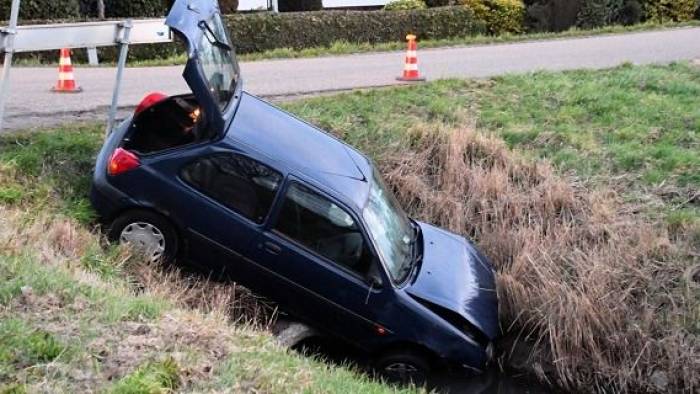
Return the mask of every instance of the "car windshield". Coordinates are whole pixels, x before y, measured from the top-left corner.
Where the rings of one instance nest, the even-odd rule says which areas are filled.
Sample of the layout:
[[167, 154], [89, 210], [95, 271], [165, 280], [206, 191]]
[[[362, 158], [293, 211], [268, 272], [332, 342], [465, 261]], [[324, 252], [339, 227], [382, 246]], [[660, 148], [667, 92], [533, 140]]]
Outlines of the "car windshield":
[[379, 175], [375, 170], [374, 179], [370, 188], [368, 203], [363, 211], [363, 216], [369, 232], [380, 255], [393, 281], [398, 284], [403, 282], [410, 271], [413, 261], [413, 249], [414, 231], [409, 219], [396, 200], [392, 193], [387, 188]]
[[234, 93], [239, 77], [239, 70], [227, 31], [219, 14], [215, 14], [212, 18], [205, 22], [201, 22], [200, 27], [203, 32], [201, 39], [197, 46], [198, 56], [201, 62], [202, 70], [209, 85], [209, 90], [222, 111], [225, 109]]

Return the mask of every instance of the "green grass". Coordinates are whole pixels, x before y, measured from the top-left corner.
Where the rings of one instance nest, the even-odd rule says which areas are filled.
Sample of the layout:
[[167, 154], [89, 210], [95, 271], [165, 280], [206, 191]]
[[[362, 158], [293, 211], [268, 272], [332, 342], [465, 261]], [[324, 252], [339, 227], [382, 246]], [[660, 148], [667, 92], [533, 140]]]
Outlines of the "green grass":
[[[448, 80], [413, 86], [364, 91], [283, 103], [286, 109], [338, 135], [376, 158], [413, 142], [411, 128], [418, 124], [431, 127], [461, 127], [475, 125], [480, 132], [496, 135], [527, 156], [552, 160], [560, 171], [590, 182], [603, 182], [619, 189], [626, 199], [663, 218], [669, 229], [700, 242], [700, 208], [680, 190], [698, 191], [700, 185], [700, 107], [696, 104], [700, 91], [700, 69], [687, 63], [667, 66], [624, 66], [608, 70], [506, 76], [484, 81]], [[135, 291], [118, 249], [103, 247], [95, 234], [84, 241], [76, 255], [63, 251], [40, 232], [33, 242], [17, 249], [0, 241], [0, 390], [39, 391], [41, 382], [50, 381], [60, 392], [74, 389], [65, 371], [89, 371], [100, 376], [104, 372], [87, 345], [99, 338], [108, 338], [111, 347], [123, 342], [123, 326], [137, 322], [156, 326], [178, 320], [179, 307], [166, 297]], [[67, 126], [47, 131], [0, 135], [0, 208], [21, 213], [2, 234], [17, 233], [23, 240], [41, 215], [83, 223], [77, 230], [87, 234], [93, 215], [86, 197], [95, 155], [102, 139], [101, 125], [86, 126]], [[387, 392], [394, 390], [357, 373], [281, 351], [269, 336], [249, 328], [229, 327], [216, 345], [231, 346], [231, 353], [216, 363], [213, 375], [187, 386], [196, 391], [257, 389], [266, 392]], [[191, 362], [169, 359], [164, 351], [143, 352], [136, 363], [108, 387], [116, 392], [158, 392], [178, 386]], [[197, 345], [169, 348], [168, 354], [191, 354], [195, 360], [210, 353]], [[23, 288], [39, 301], [24, 308]], [[673, 190], [672, 197], [657, 198], [656, 189]], [[61, 373], [42, 367], [48, 363], [58, 366]]]
[[631, 174], [647, 185], [655, 185], [663, 181], [681, 186], [700, 185], [700, 144], [700, 108], [694, 103], [700, 91], [700, 73], [697, 68], [685, 65], [676, 65], [669, 67], [650, 67], [638, 68], [626, 66], [610, 71], [595, 73], [581, 71], [557, 75], [541, 73], [526, 77], [513, 75], [499, 79], [492, 89], [487, 89], [479, 96], [480, 126], [498, 133], [513, 146], [536, 152], [540, 156], [550, 158], [564, 170], [573, 170], [581, 176], [620, 174]]
[[[39, 363], [44, 363], [52, 361], [58, 357], [66, 350], [66, 346], [61, 343], [51, 334], [38, 328], [34, 328], [27, 325], [23, 320], [10, 318], [0, 321], [0, 366], [4, 367], [9, 364], [33, 365]], [[4, 375], [8, 373], [3, 368], [0, 373]]]
[[[17, 134], [9, 138], [0, 138], [0, 170], [4, 168], [6, 172], [18, 175], [2, 181], [0, 188], [0, 203], [28, 203], [35, 207], [45, 209], [51, 208], [66, 213], [87, 223], [93, 219], [92, 212], [85, 197], [88, 193], [90, 179], [89, 175], [94, 167], [95, 156], [103, 138], [94, 126], [79, 126], [62, 128], [53, 133]], [[28, 188], [26, 182], [31, 182], [32, 187]]]
[[168, 392], [175, 390], [179, 386], [180, 372], [180, 368], [173, 358], [166, 358], [165, 360], [157, 362], [149, 362], [139, 368], [135, 371], [119, 380], [111, 390], [113, 394], [144, 394]]
[[614, 182], [630, 188], [629, 193], [663, 185], [669, 187], [698, 189], [700, 185], [700, 109], [696, 102], [700, 94], [700, 67], [684, 64], [636, 67], [627, 65], [604, 71], [542, 72], [533, 74], [504, 76], [485, 81], [448, 80], [410, 87], [384, 89], [284, 103], [286, 109], [342, 136], [351, 143], [377, 156], [390, 144], [410, 144], [410, 134], [405, 132], [417, 123], [440, 124], [452, 127], [474, 123], [480, 131], [500, 136], [512, 147], [530, 156], [549, 159], [563, 172], [569, 172], [585, 179], [608, 181], [613, 177], [623, 177]]

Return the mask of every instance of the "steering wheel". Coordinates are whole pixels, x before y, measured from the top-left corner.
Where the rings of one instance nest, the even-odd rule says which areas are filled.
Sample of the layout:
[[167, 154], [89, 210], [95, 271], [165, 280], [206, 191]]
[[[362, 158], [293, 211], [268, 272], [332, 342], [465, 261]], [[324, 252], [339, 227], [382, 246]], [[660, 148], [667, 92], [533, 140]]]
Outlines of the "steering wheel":
[[329, 258], [348, 267], [353, 268], [358, 264], [362, 256], [362, 236], [357, 232], [350, 232], [320, 239], [316, 242], [317, 249], [320, 253]]

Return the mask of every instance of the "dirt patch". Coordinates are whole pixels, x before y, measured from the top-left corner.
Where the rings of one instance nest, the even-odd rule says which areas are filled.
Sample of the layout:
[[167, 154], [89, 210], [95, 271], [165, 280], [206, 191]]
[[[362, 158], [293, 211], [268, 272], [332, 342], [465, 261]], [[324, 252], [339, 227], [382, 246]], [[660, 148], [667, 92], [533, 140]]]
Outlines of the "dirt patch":
[[[96, 305], [84, 298], [78, 297], [69, 303], [60, 295], [51, 293], [38, 296], [34, 295], [31, 288], [24, 288], [21, 296], [15, 298], [0, 316], [18, 318], [54, 336], [70, 347], [80, 347], [81, 351], [68, 362], [63, 362], [61, 358], [45, 367], [55, 371], [62, 376], [67, 387], [84, 389], [90, 391], [97, 387], [105, 387], [149, 361], [159, 360], [167, 355], [178, 364], [181, 388], [186, 388], [211, 377], [215, 370], [232, 351], [231, 328], [217, 315], [204, 316], [196, 312], [176, 311], [153, 321], [123, 321], [112, 323], [99, 322], [94, 317]], [[18, 366], [16, 380], [25, 381], [32, 370]]]
[[[593, 387], [615, 387], [617, 391], [681, 391], [699, 387], [700, 377], [697, 366], [698, 340], [684, 324], [696, 315], [698, 298], [678, 283], [691, 259], [686, 253], [691, 247], [674, 243], [665, 228], [635, 213], [612, 188], [589, 186], [575, 179], [557, 176], [548, 162], [524, 160], [508, 149], [502, 141], [483, 136], [470, 129], [444, 130], [420, 126], [411, 131], [412, 146], [404, 151], [391, 153], [380, 159], [380, 165], [404, 206], [417, 218], [440, 225], [476, 240], [498, 269], [498, 286], [502, 309], [503, 331], [534, 345], [528, 365], [531, 372], [566, 388], [588, 391]], [[649, 377], [662, 371], [668, 382], [662, 390]]]

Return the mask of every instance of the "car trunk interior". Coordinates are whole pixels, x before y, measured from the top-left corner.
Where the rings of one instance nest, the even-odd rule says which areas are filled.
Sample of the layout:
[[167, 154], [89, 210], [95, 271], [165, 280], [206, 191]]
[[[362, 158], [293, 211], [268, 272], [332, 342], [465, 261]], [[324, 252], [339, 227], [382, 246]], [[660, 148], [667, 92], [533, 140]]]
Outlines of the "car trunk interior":
[[168, 97], [136, 114], [133, 119], [123, 143], [123, 148], [138, 153], [145, 154], [172, 148], [197, 142], [210, 138], [198, 103], [192, 94]]

